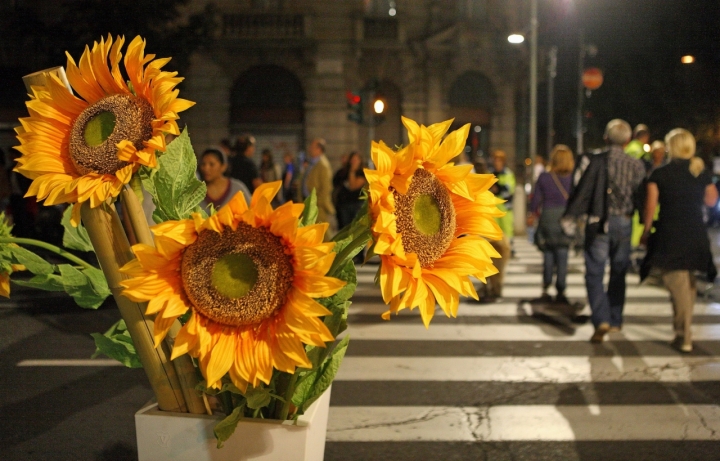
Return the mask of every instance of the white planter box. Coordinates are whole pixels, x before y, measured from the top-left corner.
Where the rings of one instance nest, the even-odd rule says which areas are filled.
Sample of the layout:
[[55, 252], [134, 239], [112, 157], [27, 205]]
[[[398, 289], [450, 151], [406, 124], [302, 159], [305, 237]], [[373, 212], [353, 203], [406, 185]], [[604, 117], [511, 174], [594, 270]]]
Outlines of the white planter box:
[[213, 431], [215, 424], [223, 419], [223, 415], [196, 415], [159, 411], [156, 404], [147, 405], [136, 413], [135, 418], [139, 461], [323, 461], [331, 387], [299, 418], [296, 425], [290, 421], [251, 419], [244, 419], [239, 423], [235, 432], [220, 450], [216, 448], [217, 443]]

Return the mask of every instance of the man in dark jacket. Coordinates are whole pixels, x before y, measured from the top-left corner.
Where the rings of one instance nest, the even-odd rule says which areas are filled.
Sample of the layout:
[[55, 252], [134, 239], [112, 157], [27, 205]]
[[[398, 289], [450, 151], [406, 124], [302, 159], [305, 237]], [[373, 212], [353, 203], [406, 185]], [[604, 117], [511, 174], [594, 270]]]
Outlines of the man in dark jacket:
[[[606, 333], [620, 330], [626, 290], [625, 276], [630, 263], [630, 241], [632, 225], [632, 215], [635, 209], [633, 198], [642, 182], [645, 172], [642, 162], [626, 154], [623, 149], [630, 140], [632, 133], [629, 123], [616, 118], [608, 123], [605, 133], [605, 139], [609, 147], [602, 153], [592, 156], [590, 162], [569, 199], [566, 211], [561, 223], [566, 233], [574, 234], [573, 225], [578, 217], [587, 215], [585, 242], [586, 286], [595, 332], [591, 338], [591, 342], [602, 342]], [[603, 284], [604, 268], [610, 261], [610, 279], [606, 292]]]

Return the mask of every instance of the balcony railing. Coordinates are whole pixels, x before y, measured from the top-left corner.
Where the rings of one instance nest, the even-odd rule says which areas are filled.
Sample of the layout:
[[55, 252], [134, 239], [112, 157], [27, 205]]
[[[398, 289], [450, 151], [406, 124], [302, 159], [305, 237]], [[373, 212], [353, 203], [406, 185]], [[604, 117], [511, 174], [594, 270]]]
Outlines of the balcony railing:
[[223, 38], [246, 39], [294, 39], [301, 38], [306, 36], [306, 23], [303, 15], [261, 14], [227, 14], [223, 16]]

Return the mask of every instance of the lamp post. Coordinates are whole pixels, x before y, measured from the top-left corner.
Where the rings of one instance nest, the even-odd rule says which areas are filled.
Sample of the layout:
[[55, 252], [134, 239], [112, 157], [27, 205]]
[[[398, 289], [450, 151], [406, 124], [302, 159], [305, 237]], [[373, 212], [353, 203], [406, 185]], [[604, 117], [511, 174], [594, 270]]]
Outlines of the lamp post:
[[[538, 38], [538, 0], [531, 0], [531, 20], [530, 24], [531, 28], [530, 41], [530, 115], [529, 138], [529, 156], [531, 160], [531, 165], [534, 165], [537, 153], [537, 90], [538, 68], [537, 52]], [[534, 187], [534, 178], [531, 173], [530, 178], [531, 183]]]
[[554, 80], [557, 74], [557, 56], [558, 48], [554, 45], [550, 50], [549, 55], [548, 78], [548, 117], [547, 140], [547, 155], [549, 156], [554, 144]]

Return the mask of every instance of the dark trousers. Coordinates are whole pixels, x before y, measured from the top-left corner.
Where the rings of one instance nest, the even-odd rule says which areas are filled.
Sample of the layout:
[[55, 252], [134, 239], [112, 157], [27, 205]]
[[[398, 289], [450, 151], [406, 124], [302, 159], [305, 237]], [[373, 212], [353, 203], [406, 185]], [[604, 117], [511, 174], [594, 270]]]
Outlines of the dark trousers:
[[[622, 326], [622, 314], [625, 300], [626, 284], [626, 273], [630, 265], [630, 243], [632, 226], [630, 217], [620, 216], [610, 216], [608, 223], [608, 232], [604, 234], [598, 234], [585, 252], [586, 273], [585, 278], [588, 298], [592, 312], [592, 321], [595, 327], [603, 323], [608, 323], [612, 326]], [[603, 282], [605, 267], [608, 262], [610, 263], [610, 277], [608, 287], [606, 292]]]
[[553, 275], [556, 271], [556, 282], [555, 284], [558, 294], [564, 294], [566, 287], [566, 281], [568, 269], [568, 247], [556, 247], [552, 248], [548, 248], [543, 251], [543, 289], [547, 289], [552, 283]]

